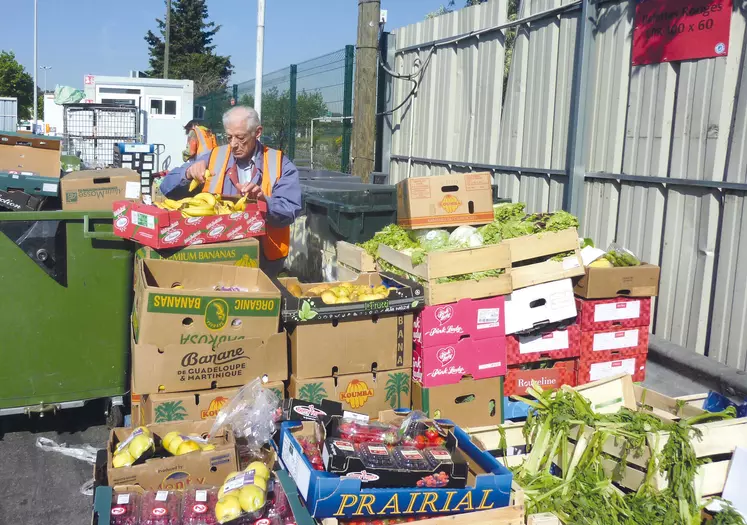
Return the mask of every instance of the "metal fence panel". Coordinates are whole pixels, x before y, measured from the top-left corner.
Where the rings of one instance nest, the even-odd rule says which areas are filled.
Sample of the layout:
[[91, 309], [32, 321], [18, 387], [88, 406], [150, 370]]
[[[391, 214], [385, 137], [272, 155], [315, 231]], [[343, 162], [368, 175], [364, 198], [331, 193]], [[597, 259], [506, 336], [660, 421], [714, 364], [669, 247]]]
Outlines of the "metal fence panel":
[[12, 97], [0, 97], [0, 131], [10, 131], [14, 132], [17, 131], [18, 123], [18, 113], [17, 115], [18, 106], [17, 99]]

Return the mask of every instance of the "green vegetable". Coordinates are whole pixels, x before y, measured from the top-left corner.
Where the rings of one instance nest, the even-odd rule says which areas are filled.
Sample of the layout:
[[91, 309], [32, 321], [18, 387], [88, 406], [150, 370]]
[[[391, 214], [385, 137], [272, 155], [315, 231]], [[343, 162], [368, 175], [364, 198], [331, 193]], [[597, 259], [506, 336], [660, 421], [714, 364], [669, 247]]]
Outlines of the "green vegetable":
[[638, 260], [628, 252], [622, 251], [611, 250], [605, 254], [604, 257], [606, 259], [616, 267], [622, 267], [637, 266], [641, 264], [639, 260]]
[[501, 223], [493, 222], [478, 228], [478, 232], [482, 237], [485, 245], [496, 244], [500, 243], [503, 239], [502, 234], [502, 228]]
[[377, 257], [378, 244], [384, 244], [394, 249], [399, 251], [410, 248], [419, 248], [418, 243], [412, 240], [408, 234], [407, 230], [404, 229], [395, 224], [391, 224], [374, 234], [373, 238], [363, 243], [359, 244], [367, 253], [373, 257]]
[[506, 222], [515, 219], [521, 219], [525, 214], [526, 203], [501, 203], [493, 206], [494, 212], [494, 218], [496, 222]]

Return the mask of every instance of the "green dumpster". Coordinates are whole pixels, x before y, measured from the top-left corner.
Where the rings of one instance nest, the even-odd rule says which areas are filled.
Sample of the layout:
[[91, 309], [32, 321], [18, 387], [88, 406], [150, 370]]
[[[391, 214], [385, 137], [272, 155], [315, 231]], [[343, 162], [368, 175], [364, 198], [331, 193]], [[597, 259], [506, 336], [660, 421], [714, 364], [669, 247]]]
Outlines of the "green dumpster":
[[134, 244], [113, 235], [110, 212], [81, 212], [41, 211], [0, 213], [0, 287], [3, 291], [2, 338], [2, 366], [0, 370], [0, 414], [43, 411], [80, 405], [87, 400], [105, 398], [113, 400], [117, 420], [121, 415], [121, 397], [127, 390], [127, 380]]

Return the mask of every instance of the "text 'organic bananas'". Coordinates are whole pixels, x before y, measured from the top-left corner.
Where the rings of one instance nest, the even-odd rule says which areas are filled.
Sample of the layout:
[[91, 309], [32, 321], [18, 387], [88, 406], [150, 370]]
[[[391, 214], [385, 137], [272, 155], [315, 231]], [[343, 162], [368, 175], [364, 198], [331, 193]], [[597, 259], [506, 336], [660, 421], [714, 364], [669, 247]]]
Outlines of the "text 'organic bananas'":
[[174, 211], [180, 211], [183, 217], [192, 217], [218, 215], [222, 215], [245, 211], [246, 197], [242, 197], [235, 202], [228, 199], [224, 200], [220, 194], [201, 193], [191, 197], [186, 198], [179, 200], [165, 199], [161, 202], [155, 203], [159, 208]]

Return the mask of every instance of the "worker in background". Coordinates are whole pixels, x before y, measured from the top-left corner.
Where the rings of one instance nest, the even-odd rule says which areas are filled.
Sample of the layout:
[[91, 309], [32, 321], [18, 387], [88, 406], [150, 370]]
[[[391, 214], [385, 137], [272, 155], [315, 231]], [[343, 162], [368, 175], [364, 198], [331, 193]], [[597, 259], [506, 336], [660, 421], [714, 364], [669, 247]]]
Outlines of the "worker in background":
[[187, 147], [183, 153], [183, 161], [188, 161], [193, 160], [198, 156], [209, 152], [217, 146], [216, 136], [207, 127], [201, 124], [199, 120], [193, 119], [186, 124], [184, 129], [187, 134]]
[[[266, 235], [261, 237], [260, 268], [271, 277], [275, 277], [282, 270], [284, 261], [288, 254], [290, 237], [290, 225], [301, 213], [301, 190], [297, 168], [282, 152], [263, 145], [259, 140], [262, 130], [258, 114], [252, 107], [236, 106], [223, 114], [223, 124], [228, 144], [215, 148], [210, 152], [197, 156], [195, 160], [173, 170], [166, 175], [160, 187], [163, 194], [172, 199], [180, 199], [189, 195], [189, 186], [192, 180], [198, 181], [199, 185], [193, 193], [204, 191], [225, 195], [246, 195], [250, 199], [261, 200], [267, 203]], [[211, 176], [206, 183], [206, 170]]]

